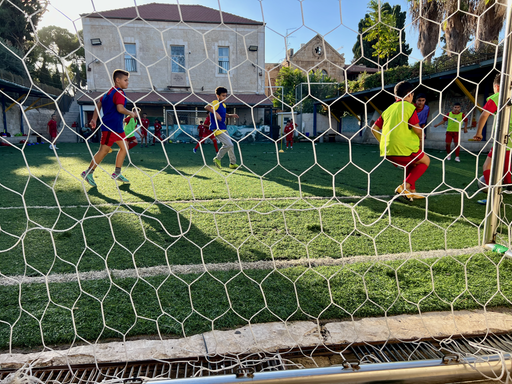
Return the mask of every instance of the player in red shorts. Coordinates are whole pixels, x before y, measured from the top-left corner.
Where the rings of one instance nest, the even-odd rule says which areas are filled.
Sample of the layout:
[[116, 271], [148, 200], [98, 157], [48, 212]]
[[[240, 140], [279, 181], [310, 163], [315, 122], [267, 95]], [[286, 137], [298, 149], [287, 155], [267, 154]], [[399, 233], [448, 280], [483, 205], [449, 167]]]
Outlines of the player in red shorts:
[[413, 103], [414, 94], [412, 85], [407, 82], [400, 82], [395, 87], [395, 94], [396, 102], [386, 109], [376, 122], [372, 129], [372, 132], [380, 144], [380, 155], [385, 158], [396, 166], [404, 167], [406, 171], [406, 178], [403, 183], [396, 188], [395, 193], [411, 201], [415, 199], [423, 199], [423, 196], [416, 194], [415, 183], [424, 173], [428, 168], [430, 161], [429, 157], [423, 152], [421, 146], [423, 135], [423, 131], [419, 125], [419, 119], [416, 112], [416, 107]]
[[219, 151], [217, 141], [213, 132], [209, 129], [210, 125], [210, 118], [208, 115], [204, 123], [201, 121], [199, 127], [198, 125], [199, 140], [194, 149], [192, 150], [195, 154], [200, 145], [209, 138], [211, 139], [215, 148], [216, 154]]
[[461, 104], [456, 102], [453, 106], [452, 111], [448, 115], [444, 117], [442, 121], [433, 126], [436, 127], [443, 124], [448, 121], [446, 135], [446, 143], [447, 161], [451, 160], [451, 143], [453, 140], [455, 147], [455, 161], [460, 162], [459, 153], [460, 155], [459, 137], [460, 129], [462, 121], [464, 121], [464, 133], [467, 133], [467, 129], [468, 121], [467, 117], [461, 110]]
[[160, 141], [161, 143], [163, 140], [161, 134], [162, 126], [159, 120], [157, 119], [155, 119], [154, 126], [155, 131], [154, 134], [152, 146], [156, 145], [155, 144], [156, 139], [157, 137]]
[[294, 124], [292, 120], [290, 119], [284, 129], [284, 133], [286, 136], [286, 148], [287, 150], [290, 145], [290, 149], [293, 149], [294, 128], [297, 127], [297, 124]]
[[56, 139], [57, 141], [57, 127], [56, 116], [57, 115], [53, 114], [51, 115], [51, 119], [48, 123], [47, 126], [47, 130], [50, 136], [51, 144], [49, 145], [49, 149], [53, 149], [57, 150], [58, 149], [55, 145]]
[[111, 179], [122, 181], [124, 183], [130, 182], [121, 173], [121, 168], [127, 153], [127, 149], [123, 124], [124, 115], [128, 115], [134, 118], [138, 116], [135, 113], [126, 109], [126, 99], [124, 89], [127, 89], [129, 84], [129, 72], [118, 69], [113, 72], [114, 86], [97, 102], [97, 106], [93, 114], [90, 124], [91, 129], [96, 130], [96, 121], [102, 108], [103, 113], [101, 129], [102, 133], [101, 140], [101, 145], [90, 164], [88, 169], [81, 173], [82, 178], [89, 183], [93, 188], [97, 186], [93, 177], [93, 172], [106, 156], [114, 143], [120, 147], [116, 158], [116, 167]]
[[147, 114], [143, 113], [141, 121], [140, 136], [141, 134], [141, 147], [143, 147], [145, 141], [146, 147], [148, 147], [148, 130], [150, 122], [147, 118]]
[[[478, 121], [477, 128], [477, 132], [474, 137], [474, 141], [480, 141], [483, 139], [482, 132], [485, 125], [488, 119], [491, 114], [496, 114], [498, 109], [500, 85], [501, 76], [498, 73], [493, 82], [493, 89], [495, 93], [488, 98]], [[512, 177], [510, 165], [510, 161], [512, 142], [509, 138], [507, 145], [504, 166], [504, 184], [509, 186], [512, 185]], [[493, 149], [491, 149], [483, 165], [483, 176], [486, 185], [489, 185], [492, 161]], [[497, 126], [497, 122], [495, 118], [493, 126], [493, 131]], [[512, 120], [509, 126], [509, 134], [512, 129]]]

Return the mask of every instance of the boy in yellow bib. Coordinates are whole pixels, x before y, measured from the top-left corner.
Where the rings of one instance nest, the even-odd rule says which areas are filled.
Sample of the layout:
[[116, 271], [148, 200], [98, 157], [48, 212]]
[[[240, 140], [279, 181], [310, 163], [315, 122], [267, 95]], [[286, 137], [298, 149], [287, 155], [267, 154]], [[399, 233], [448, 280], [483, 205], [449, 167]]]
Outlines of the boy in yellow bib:
[[396, 167], [401, 167], [405, 168], [406, 174], [406, 178], [403, 183], [396, 188], [395, 193], [400, 195], [410, 201], [417, 199], [423, 199], [424, 197], [416, 193], [415, 183], [424, 173], [427, 170], [430, 163], [430, 159], [422, 150], [422, 145], [423, 131], [419, 125], [419, 119], [416, 111], [416, 107], [413, 103], [414, 96], [412, 84], [404, 81], [397, 84], [394, 89], [396, 102], [386, 109], [376, 122], [372, 128], [372, 132], [380, 144], [380, 156], [384, 157]]
[[451, 143], [453, 139], [455, 147], [455, 161], [460, 162], [459, 153], [460, 155], [459, 136], [461, 122], [464, 121], [464, 133], [467, 133], [468, 120], [464, 113], [461, 111], [461, 107], [460, 103], [454, 103], [452, 110], [448, 115], [444, 117], [442, 121], [433, 127], [441, 125], [448, 121], [446, 135], [446, 142], [447, 160], [451, 160]]
[[216, 138], [223, 144], [221, 148], [213, 159], [214, 164], [220, 169], [222, 168], [221, 164], [221, 160], [227, 152], [230, 160], [229, 168], [234, 169], [240, 167], [236, 163], [236, 157], [234, 151], [234, 146], [228, 134], [226, 123], [226, 118], [231, 117], [238, 118], [238, 114], [227, 114], [227, 109], [224, 101], [227, 97], [227, 89], [224, 87], [217, 87], [215, 92], [217, 99], [204, 108], [210, 113], [209, 117], [211, 122], [210, 128], [213, 132]]

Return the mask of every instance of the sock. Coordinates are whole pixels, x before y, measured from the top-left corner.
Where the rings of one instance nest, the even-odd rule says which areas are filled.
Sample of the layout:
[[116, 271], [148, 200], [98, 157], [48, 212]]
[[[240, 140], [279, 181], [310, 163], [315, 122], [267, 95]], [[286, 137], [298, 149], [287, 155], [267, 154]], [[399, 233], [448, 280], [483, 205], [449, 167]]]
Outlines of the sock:
[[214, 139], [213, 142], [215, 149], [218, 154], [219, 150], [217, 143], [217, 140]]
[[121, 167], [116, 167], [115, 170], [115, 174], [119, 175], [120, 173], [121, 175]]
[[136, 146], [137, 146], [138, 142], [136, 141], [130, 141], [128, 145], [128, 150], [130, 150]]
[[427, 164], [420, 163], [413, 168], [410, 173], [406, 178], [406, 182], [410, 184], [410, 189], [414, 190], [416, 189], [415, 184], [415, 183], [425, 172], [428, 168]]
[[446, 151], [448, 155], [450, 154], [451, 142], [449, 145], [447, 142], [446, 147]]
[[485, 179], [487, 185], [489, 185], [490, 173], [491, 172], [490, 169], [489, 170], [485, 170], [483, 173], [483, 175]]
[[95, 169], [91, 168], [89, 168], [86, 170], [86, 174], [93, 174], [93, 173]]
[[197, 150], [199, 148], [200, 144], [200, 142], [198, 142], [194, 149]]
[[455, 152], [455, 156], [458, 157], [459, 157], [460, 151], [460, 146], [457, 146]]

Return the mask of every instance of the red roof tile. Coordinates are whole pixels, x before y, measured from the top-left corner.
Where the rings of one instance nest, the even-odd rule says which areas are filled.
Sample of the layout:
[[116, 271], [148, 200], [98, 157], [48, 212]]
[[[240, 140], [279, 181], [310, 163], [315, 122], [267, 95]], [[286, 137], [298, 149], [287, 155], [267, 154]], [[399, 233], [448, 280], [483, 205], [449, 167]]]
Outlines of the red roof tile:
[[148, 21], [186, 22], [189, 23], [210, 23], [221, 24], [221, 13], [223, 22], [227, 24], [264, 25], [258, 21], [252, 20], [211, 8], [199, 5], [181, 5], [156, 3], [149, 3], [151, 4], [140, 5], [136, 7], [123, 8], [82, 15], [84, 17], [119, 19], [130, 19], [141, 18]]
[[[217, 98], [214, 94], [195, 94], [189, 93], [157, 92], [153, 91], [149, 93], [143, 92], [128, 92], [126, 94], [128, 102], [134, 102], [138, 104], [176, 105], [181, 106], [203, 106]], [[231, 106], [252, 106], [267, 107], [272, 106], [272, 100], [265, 95], [249, 94], [230, 94], [226, 100], [226, 103]], [[105, 92], [91, 92], [82, 95], [76, 99], [79, 104], [92, 104], [92, 100], [97, 100]]]

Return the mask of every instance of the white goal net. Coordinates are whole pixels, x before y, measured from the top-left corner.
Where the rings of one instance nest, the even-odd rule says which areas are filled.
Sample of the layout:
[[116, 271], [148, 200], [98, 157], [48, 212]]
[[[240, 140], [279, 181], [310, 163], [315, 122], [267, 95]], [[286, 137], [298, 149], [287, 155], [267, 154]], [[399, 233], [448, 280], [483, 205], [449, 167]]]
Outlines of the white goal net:
[[508, 382], [512, 347], [512, 294], [510, 165], [507, 159], [511, 58], [510, 7], [502, 1], [404, 1], [396, 4], [374, 1], [352, 5], [334, 1], [198, 1], [128, 2], [69, 4], [65, 1], [4, 0], [0, 5], [0, 103], [0, 382], [94, 382], [154, 379], [197, 382], [213, 380], [277, 380], [309, 376], [312, 382], [323, 382], [325, 374], [350, 382], [388, 378], [426, 383], [435, 374], [447, 381], [481, 379]]

